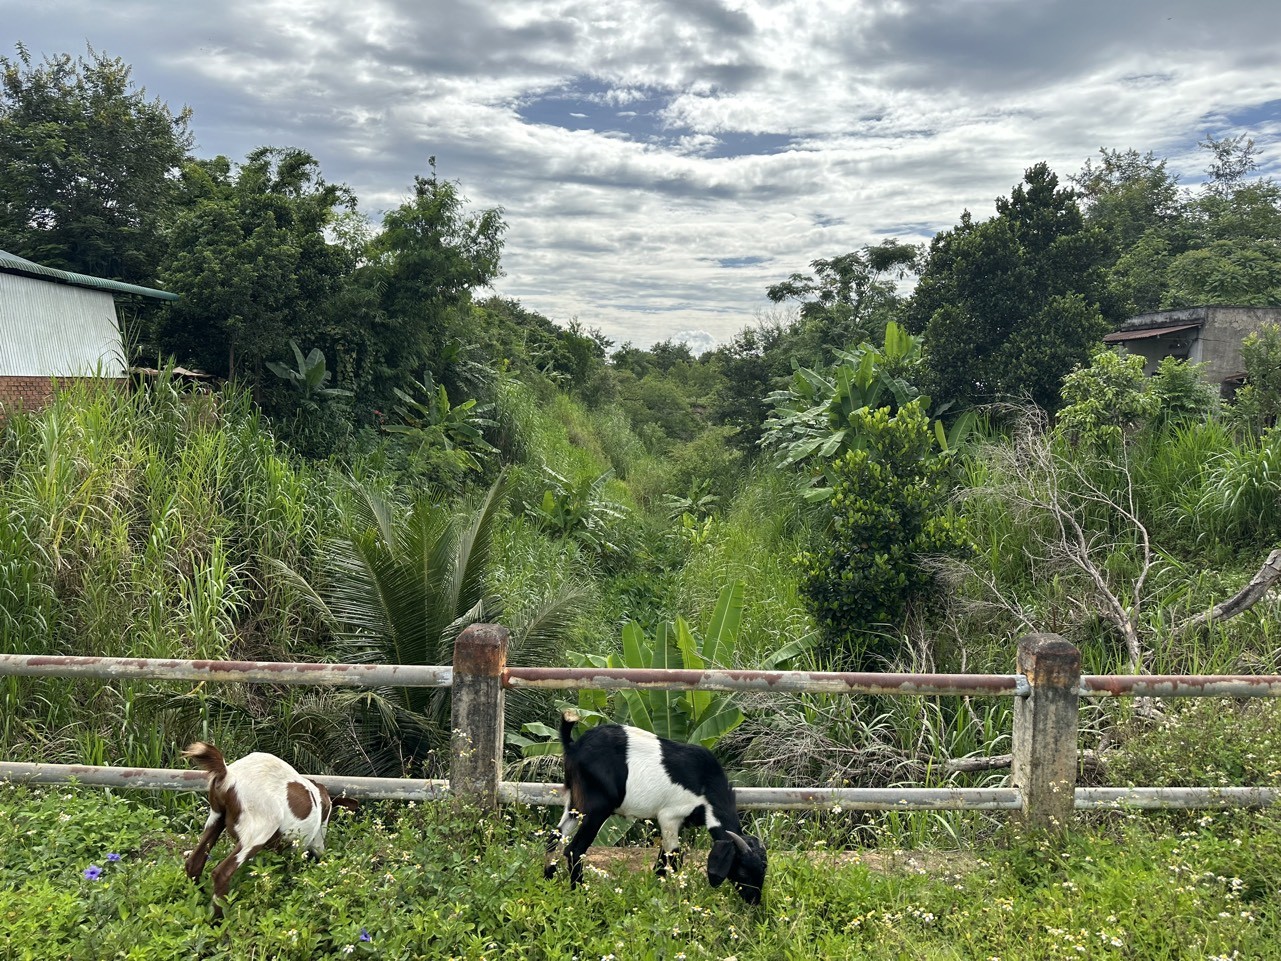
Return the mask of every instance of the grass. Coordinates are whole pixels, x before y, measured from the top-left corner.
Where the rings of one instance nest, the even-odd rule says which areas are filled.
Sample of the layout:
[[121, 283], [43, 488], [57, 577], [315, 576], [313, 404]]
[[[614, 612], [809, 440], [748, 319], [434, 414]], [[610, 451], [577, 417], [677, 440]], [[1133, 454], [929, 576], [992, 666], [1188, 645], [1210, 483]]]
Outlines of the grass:
[[1275, 814], [1238, 812], [1194, 817], [1094, 816], [1065, 841], [1023, 840], [1002, 831], [1001, 842], [959, 861], [892, 849], [826, 856], [824, 838], [839, 830], [841, 816], [829, 813], [798, 829], [799, 817], [773, 814], [756, 825], [772, 848], [764, 906], [749, 910], [728, 887], [710, 889], [701, 870], [707, 837], [690, 834], [685, 871], [666, 881], [615, 864], [589, 872], [584, 889], [570, 892], [563, 878], [542, 879], [542, 835], [552, 815], [512, 807], [488, 818], [438, 805], [370, 804], [353, 818], [344, 812], [331, 827], [327, 856], [318, 864], [291, 852], [261, 854], [236, 876], [225, 923], [218, 929], [207, 922], [209, 878], [197, 889], [182, 874], [183, 852], [193, 846], [204, 812], [202, 801], [187, 795], [178, 814], [165, 815], [136, 800], [88, 789], [37, 790], [0, 786], [0, 958], [240, 958], [699, 959], [955, 959], [1140, 958], [1144, 960], [1281, 957], [1281, 916], [1272, 890], [1281, 865], [1281, 824]]

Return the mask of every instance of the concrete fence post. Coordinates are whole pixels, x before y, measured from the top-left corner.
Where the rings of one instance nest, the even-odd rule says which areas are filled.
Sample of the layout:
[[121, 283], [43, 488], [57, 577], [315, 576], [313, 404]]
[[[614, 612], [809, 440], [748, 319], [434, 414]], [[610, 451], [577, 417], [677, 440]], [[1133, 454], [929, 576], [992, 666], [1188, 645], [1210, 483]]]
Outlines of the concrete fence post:
[[1022, 794], [1022, 821], [1028, 827], [1058, 831], [1066, 830], [1072, 819], [1078, 759], [1080, 652], [1074, 645], [1055, 634], [1032, 634], [1020, 639], [1018, 647], [1018, 671], [1027, 677], [1032, 691], [1027, 697], [1014, 699], [1012, 781]]
[[502, 678], [506, 665], [508, 630], [498, 625], [476, 624], [465, 628], [455, 642], [453, 661], [450, 788], [454, 796], [488, 807], [496, 806], [503, 751], [504, 729], [504, 702]]

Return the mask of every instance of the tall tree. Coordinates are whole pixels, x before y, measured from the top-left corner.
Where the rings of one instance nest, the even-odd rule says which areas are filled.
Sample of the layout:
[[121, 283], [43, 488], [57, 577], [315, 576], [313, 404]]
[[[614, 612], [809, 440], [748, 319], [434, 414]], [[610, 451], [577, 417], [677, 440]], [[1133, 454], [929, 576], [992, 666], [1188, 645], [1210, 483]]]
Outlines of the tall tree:
[[472, 291], [487, 286], [501, 274], [500, 259], [505, 224], [498, 207], [471, 213], [456, 183], [437, 178], [434, 157], [429, 159], [430, 176], [416, 176], [412, 194], [406, 201], [383, 217], [383, 230], [370, 242], [368, 262], [359, 272], [359, 281], [371, 294], [370, 334], [361, 346], [361, 375], [374, 399], [389, 397], [394, 387], [427, 368], [437, 381], [452, 386], [445, 347], [454, 332], [467, 333]]
[[[776, 304], [795, 300], [799, 305], [801, 327], [815, 347], [845, 349], [865, 340], [879, 340], [898, 300], [896, 283], [914, 270], [920, 252], [917, 247], [891, 240], [831, 258], [812, 261], [812, 275], [793, 273], [788, 279], [767, 288], [767, 297]], [[805, 359], [816, 363], [825, 358], [813, 357]]]
[[1109, 326], [1098, 308], [1104, 296], [1102, 266], [1107, 255], [1103, 232], [1086, 224], [1072, 189], [1060, 188], [1057, 177], [1044, 162], [1031, 167], [1009, 197], [996, 200], [997, 216], [976, 225], [967, 210], [958, 226], [936, 236], [930, 246], [926, 266], [905, 315], [908, 329], [925, 334], [929, 389], [935, 401], [979, 402], [1002, 396], [1028, 398], [1049, 410], [1058, 406], [1060, 380], [1075, 365], [1087, 362], [1092, 348]]
[[88, 57], [51, 56], [36, 64], [26, 47], [18, 43], [16, 58], [0, 57], [0, 234], [7, 250], [43, 264], [84, 273], [151, 285], [163, 246], [160, 227], [169, 215], [175, 191], [175, 176], [192, 145], [189, 108], [175, 113], [161, 99], [148, 100], [144, 89], [134, 86], [129, 65], [88, 48]]
[[[330, 348], [335, 332], [328, 329], [331, 305], [344, 288], [355, 265], [350, 247], [330, 240], [326, 233], [341, 215], [355, 208], [355, 198], [345, 186], [326, 183], [313, 156], [298, 149], [259, 148], [235, 167], [224, 157], [186, 164], [182, 176], [182, 207], [165, 238], [170, 249], [160, 278], [167, 288], [183, 295], [154, 330], [155, 347], [202, 366], [205, 370], [257, 386], [264, 376], [264, 362], [289, 358], [291, 338], [306, 348]], [[339, 383], [347, 380], [339, 363]]]

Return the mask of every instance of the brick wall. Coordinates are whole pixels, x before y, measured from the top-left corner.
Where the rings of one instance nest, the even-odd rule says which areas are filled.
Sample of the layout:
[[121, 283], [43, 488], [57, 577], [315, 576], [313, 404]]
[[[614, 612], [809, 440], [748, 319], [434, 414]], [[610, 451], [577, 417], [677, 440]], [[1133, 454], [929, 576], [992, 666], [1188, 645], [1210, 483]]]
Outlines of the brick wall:
[[[0, 376], [0, 423], [4, 422], [7, 411], [19, 409], [29, 410], [38, 409], [46, 405], [51, 398], [55, 387], [55, 379], [47, 376]], [[88, 378], [57, 378], [57, 384], [64, 385], [74, 381]], [[113, 386], [123, 383], [123, 380], [107, 379], [102, 383]]]

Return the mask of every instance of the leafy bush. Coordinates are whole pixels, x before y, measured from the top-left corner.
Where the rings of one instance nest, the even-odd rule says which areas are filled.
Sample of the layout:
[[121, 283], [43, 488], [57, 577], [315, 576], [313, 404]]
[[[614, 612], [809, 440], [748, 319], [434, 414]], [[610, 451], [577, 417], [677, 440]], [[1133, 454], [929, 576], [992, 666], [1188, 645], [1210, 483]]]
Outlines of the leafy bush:
[[1147, 391], [1143, 356], [1128, 355], [1115, 350], [1101, 350], [1094, 354], [1090, 367], [1077, 367], [1064, 378], [1062, 392], [1063, 407], [1058, 414], [1058, 430], [1079, 443], [1095, 447], [1105, 447], [1120, 442], [1126, 430], [1143, 422], [1154, 413], [1156, 401]]
[[827, 649], [838, 660], [860, 668], [897, 653], [882, 631], [895, 629], [911, 603], [928, 598], [935, 590], [935, 576], [922, 561], [929, 555], [965, 555], [971, 548], [964, 522], [948, 510], [948, 459], [934, 455], [935, 436], [918, 402], [911, 402], [892, 415], [887, 408], [851, 412], [850, 423], [862, 444], [833, 462], [828, 470], [833, 482], [831, 530], [819, 548], [801, 554], [802, 588], [811, 611], [824, 631]]
[[1259, 330], [1248, 335], [1242, 345], [1242, 357], [1246, 375], [1246, 384], [1237, 394], [1234, 410], [1235, 419], [1240, 425], [1256, 435], [1276, 423], [1281, 415], [1281, 325], [1265, 324]]
[[1171, 357], [1165, 357], [1159, 363], [1157, 369], [1148, 382], [1148, 389], [1153, 399], [1153, 421], [1160, 427], [1175, 426], [1203, 421], [1215, 408], [1217, 401], [1214, 389], [1202, 379], [1202, 374], [1205, 364], [1193, 364]]

